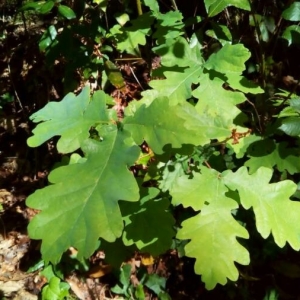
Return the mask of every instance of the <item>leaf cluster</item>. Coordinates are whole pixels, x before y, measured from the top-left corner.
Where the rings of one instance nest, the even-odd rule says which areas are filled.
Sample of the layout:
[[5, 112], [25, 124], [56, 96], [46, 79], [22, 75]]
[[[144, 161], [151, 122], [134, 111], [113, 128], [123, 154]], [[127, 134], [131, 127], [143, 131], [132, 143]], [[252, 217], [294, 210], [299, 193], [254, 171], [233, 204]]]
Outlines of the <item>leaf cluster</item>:
[[[48, 186], [33, 193], [27, 200], [27, 205], [40, 211], [30, 223], [28, 228], [31, 238], [42, 240], [41, 252], [45, 261], [57, 264], [66, 250], [72, 246], [78, 250], [78, 259], [82, 260], [89, 257], [98, 249], [121, 241], [123, 249], [131, 247], [139, 251], [158, 255], [170, 249], [174, 239], [186, 241], [185, 255], [196, 259], [195, 272], [201, 275], [207, 289], [213, 289], [218, 283], [224, 285], [228, 280], [235, 281], [239, 278], [239, 265], [249, 265], [250, 255], [246, 245], [251, 233], [239, 212], [252, 209], [257, 232], [265, 239], [271, 236], [280, 248], [288, 244], [295, 250], [300, 250], [299, 206], [295, 173], [299, 173], [299, 102], [295, 89], [291, 91], [275, 90], [273, 55], [265, 55], [275, 39], [288, 40], [288, 46], [297, 42], [295, 24], [282, 28], [279, 21], [259, 13], [257, 1], [238, 0], [232, 1], [204, 1], [205, 11], [196, 11], [197, 15], [188, 20], [179, 9], [164, 11], [156, 0], [144, 0], [137, 16], [133, 17], [132, 8], [126, 4], [108, 29], [104, 27], [106, 12], [111, 8], [106, 1], [94, 2], [96, 7], [75, 16], [61, 4], [57, 4], [59, 13], [67, 19], [75, 19], [74, 24], [65, 27], [61, 32], [52, 24], [40, 39], [40, 47], [50, 62], [61, 54], [69, 60], [67, 72], [79, 66], [84, 78], [97, 77], [99, 90], [91, 91], [89, 87], [84, 87], [79, 94], [69, 93], [59, 102], [51, 102], [30, 116], [37, 125], [28, 141], [29, 147], [36, 147], [58, 135], [57, 150], [68, 157], [69, 163], [50, 172]], [[141, 97], [129, 102], [122, 117], [117, 116], [112, 98], [108, 94], [107, 83], [125, 94], [125, 81], [113, 60], [113, 52], [139, 57], [148, 52], [145, 61], [154, 56], [161, 58], [159, 68], [151, 71], [148, 88], [141, 93]], [[279, 17], [289, 23], [299, 21], [299, 1], [279, 12]], [[251, 17], [247, 30], [251, 33], [252, 41], [244, 40], [239, 36], [239, 26], [247, 16]], [[37, 2], [39, 13], [47, 13], [56, 5], [52, 0], [45, 3]], [[181, 219], [172, 212], [179, 208], [184, 212], [190, 207], [194, 213]], [[115, 288], [116, 293], [128, 293], [128, 279]], [[125, 264], [121, 270], [124, 278], [131, 272]], [[98, 22], [93, 14], [97, 9], [103, 13]], [[80, 50], [71, 60], [73, 46]], [[80, 18], [91, 21], [86, 25]], [[240, 19], [233, 19], [236, 11]], [[93, 42], [97, 44], [97, 56]], [[140, 145], [147, 145], [147, 151]]]

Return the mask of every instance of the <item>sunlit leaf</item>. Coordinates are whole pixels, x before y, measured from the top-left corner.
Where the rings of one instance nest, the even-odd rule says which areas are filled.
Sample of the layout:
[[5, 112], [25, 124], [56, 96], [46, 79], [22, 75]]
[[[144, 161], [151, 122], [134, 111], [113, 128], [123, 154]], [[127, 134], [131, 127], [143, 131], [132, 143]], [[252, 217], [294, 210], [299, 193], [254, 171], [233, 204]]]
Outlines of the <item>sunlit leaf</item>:
[[103, 141], [87, 140], [82, 147], [88, 159], [83, 163], [73, 164], [58, 168], [51, 172], [49, 179], [51, 185], [37, 191], [27, 198], [26, 205], [42, 211], [31, 221], [28, 229], [32, 239], [43, 239], [41, 251], [45, 260], [57, 263], [63, 252], [73, 245], [78, 251], [78, 259], [89, 256], [97, 249], [99, 237], [111, 242], [121, 235], [124, 226], [118, 203], [120, 199], [128, 201], [135, 201], [139, 199], [138, 187], [134, 178], [127, 168], [134, 163], [139, 154], [139, 148], [133, 144], [126, 131], [119, 131], [116, 126], [109, 126], [103, 134]]
[[288, 242], [294, 250], [300, 250], [300, 235], [299, 237], [300, 227], [299, 219], [300, 211], [300, 202], [292, 201], [289, 199], [293, 195], [297, 188], [296, 184], [289, 180], [285, 180], [277, 183], [269, 183], [272, 176], [273, 170], [263, 167], [259, 168], [254, 174], [249, 175], [246, 167], [242, 167], [236, 172], [227, 171], [223, 175], [223, 179], [225, 183], [230, 189], [238, 191], [241, 203], [245, 209], [253, 208], [255, 216], [257, 230], [261, 234], [263, 238], [267, 238], [271, 234], [273, 235], [275, 242], [279, 247], [283, 247]]
[[38, 123], [42, 121], [33, 131], [34, 135], [27, 140], [29, 147], [36, 147], [40, 145], [44, 142], [57, 135], [61, 136], [58, 142], [57, 147], [60, 152], [65, 153], [72, 152], [79, 148], [82, 141], [89, 137], [89, 132], [90, 128], [98, 123], [107, 123], [109, 120], [106, 110], [106, 105], [105, 100], [107, 96], [104, 92], [99, 91], [94, 94], [90, 102], [89, 88], [84, 88], [80, 94], [76, 96], [72, 93], [67, 94], [61, 102], [49, 102], [44, 108], [33, 114], [30, 118], [33, 122]]

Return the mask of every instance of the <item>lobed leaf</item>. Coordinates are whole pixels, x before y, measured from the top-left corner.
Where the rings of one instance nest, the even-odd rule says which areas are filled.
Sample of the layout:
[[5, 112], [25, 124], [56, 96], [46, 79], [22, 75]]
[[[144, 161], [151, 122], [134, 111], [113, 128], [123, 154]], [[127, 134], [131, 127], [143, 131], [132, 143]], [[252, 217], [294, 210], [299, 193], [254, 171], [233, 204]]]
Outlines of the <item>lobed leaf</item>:
[[286, 180], [276, 183], [269, 184], [273, 171], [264, 167], [259, 168], [254, 174], [249, 175], [246, 167], [242, 167], [236, 172], [228, 171], [223, 173], [223, 179], [226, 185], [232, 190], [237, 190], [239, 194], [241, 203], [246, 209], [253, 208], [255, 215], [257, 229], [263, 238], [267, 238], [272, 232], [275, 241], [278, 246], [283, 247], [288, 242], [294, 250], [300, 250], [300, 225], [299, 221], [300, 209], [300, 202], [292, 201], [289, 199], [293, 195], [297, 188], [296, 184], [291, 181]]
[[229, 190], [224, 184], [220, 175], [216, 170], [205, 168], [201, 168], [201, 174], [195, 173], [192, 179], [185, 176], [180, 177], [172, 188], [170, 192], [172, 196], [172, 204], [177, 205], [181, 204], [185, 207], [191, 206], [195, 211], [202, 210], [199, 214], [183, 222], [182, 227], [177, 234], [177, 238], [182, 239], [192, 239], [185, 247], [185, 255], [196, 258], [195, 269], [196, 273], [202, 275], [202, 279], [208, 289], [213, 289], [217, 283], [225, 284], [228, 278], [232, 280], [237, 280], [238, 276], [238, 271], [234, 263], [249, 264], [249, 255], [246, 249], [237, 242], [236, 237], [248, 238], [248, 233], [245, 228], [238, 224], [232, 216], [230, 212], [238, 207], [237, 203], [224, 195]]
[[187, 42], [185, 38], [179, 37], [175, 39], [169, 39], [163, 44], [153, 49], [161, 58], [161, 63], [163, 66], [170, 67], [178, 66], [181, 67], [203, 67], [203, 59], [201, 53], [200, 43], [196, 43], [196, 45]]
[[220, 195], [224, 195], [228, 190], [225, 185], [221, 182], [219, 173], [215, 169], [201, 168], [201, 174], [195, 173], [192, 179], [190, 179], [186, 176], [182, 176], [177, 179], [170, 192], [172, 196], [172, 203], [177, 206], [177, 205], [181, 204], [185, 207], [192, 207], [195, 211], [201, 210], [205, 203], [209, 203], [217, 199]]
[[243, 93], [225, 90], [223, 87], [224, 81], [220, 78], [218, 73], [212, 72], [207, 73], [203, 73], [200, 77], [200, 85], [197, 89], [192, 92], [193, 96], [200, 100], [196, 103], [196, 110], [201, 114], [208, 114], [214, 117], [218, 116], [226, 120], [232, 124], [234, 119], [242, 112], [236, 107], [236, 105], [245, 101], [245, 97]]
[[202, 280], [205, 284], [206, 288], [210, 290], [214, 288], [217, 283], [225, 285], [227, 281], [227, 278], [234, 281], [238, 279], [239, 273], [235, 265], [235, 261], [246, 266], [250, 261], [248, 251], [237, 242], [237, 237], [245, 238], [249, 237], [247, 230], [238, 223], [232, 216], [231, 211], [238, 207], [237, 203], [223, 195], [219, 194], [217, 198], [208, 205], [204, 206], [199, 214], [181, 223], [182, 227], [177, 234], [177, 238], [182, 239], [192, 239], [185, 247], [185, 255], [196, 258], [195, 267], [195, 272], [202, 275]]
[[133, 164], [139, 155], [139, 148], [133, 144], [126, 131], [118, 131], [116, 126], [107, 127], [107, 132], [103, 134], [103, 141], [86, 140], [82, 147], [88, 159], [82, 163], [77, 163], [55, 169], [49, 176], [51, 185], [37, 191], [28, 197], [26, 202], [28, 206], [42, 211], [30, 222], [28, 229], [32, 239], [43, 239], [41, 250], [44, 259], [53, 263], [58, 262], [63, 252], [72, 246], [78, 249], [78, 258], [89, 257], [97, 247], [99, 237], [111, 242], [121, 235], [124, 226], [118, 203], [120, 199], [128, 201], [137, 201], [139, 197], [139, 190], [133, 175], [128, 171], [127, 167]]
[[151, 26], [154, 20], [150, 13], [146, 13], [136, 19], [131, 21], [132, 25], [127, 27], [121, 27], [120, 25], [116, 25], [111, 29], [111, 33], [112, 33], [117, 42], [117, 49], [122, 52], [126, 52], [132, 54], [137, 54], [139, 51], [137, 46], [146, 44], [146, 37], [151, 31]]
[[163, 72], [167, 79], [161, 80], [152, 80], [149, 84], [157, 93], [157, 95], [164, 96], [168, 97], [171, 101], [171, 104], [176, 104], [184, 102], [192, 96], [192, 88], [191, 90], [192, 83], [197, 81], [199, 75], [201, 74], [202, 68], [197, 66], [192, 68], [188, 68], [183, 72], [167, 72], [169, 71]]
[[261, 167], [266, 167], [272, 170], [276, 165], [280, 172], [287, 171], [292, 175], [295, 173], [300, 173], [300, 166], [299, 151], [294, 148], [288, 148], [287, 143], [283, 142], [276, 145], [273, 141], [267, 140], [262, 140], [254, 143], [247, 149], [249, 160], [245, 162], [245, 166], [249, 166], [249, 175], [255, 172]]
[[241, 44], [232, 45], [226, 44], [216, 53], [212, 54], [204, 65], [205, 68], [209, 70], [214, 70], [221, 73], [236, 73], [240, 75], [245, 69], [245, 62], [249, 59], [251, 55], [248, 49]]
[[[124, 127], [132, 133], [133, 138], [137, 144], [141, 144], [145, 140], [154, 152], [154, 153], [161, 154], [164, 152], [164, 148], [169, 145], [173, 148], [180, 148], [185, 144], [200, 144], [210, 142], [204, 131], [202, 132], [192, 128], [191, 120], [189, 119], [189, 115], [184, 109], [188, 109], [190, 114], [198, 114], [189, 103], [184, 103], [173, 106], [170, 105], [170, 100], [166, 97], [161, 97], [156, 99], [148, 106], [144, 104], [138, 108], [133, 116], [129, 116], [124, 119]], [[191, 130], [187, 130], [188, 126]]]
[[58, 151], [62, 153], [69, 153], [78, 149], [83, 141], [89, 137], [89, 132], [90, 128], [99, 122], [108, 123], [109, 119], [106, 110], [106, 105], [105, 100], [107, 96], [104, 92], [100, 91], [95, 92], [90, 102], [90, 95], [89, 88], [85, 87], [77, 97], [72, 93], [67, 94], [61, 102], [50, 102], [45, 107], [33, 114], [30, 118], [33, 122], [37, 123], [42, 121], [33, 131], [34, 135], [27, 140], [28, 145], [31, 147], [36, 147], [53, 137], [57, 135], [62, 137], [58, 140], [57, 147]]

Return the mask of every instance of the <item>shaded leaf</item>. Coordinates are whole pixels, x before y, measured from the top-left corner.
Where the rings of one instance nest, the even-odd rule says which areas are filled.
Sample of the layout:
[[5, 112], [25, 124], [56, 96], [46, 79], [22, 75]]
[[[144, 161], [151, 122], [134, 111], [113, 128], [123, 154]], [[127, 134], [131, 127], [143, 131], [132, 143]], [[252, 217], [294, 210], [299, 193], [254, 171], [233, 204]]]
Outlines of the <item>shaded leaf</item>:
[[257, 135], [253, 135], [253, 134], [240, 139], [239, 138], [239, 143], [233, 144], [232, 142], [231, 144], [227, 143], [228, 146], [232, 149], [233, 149], [236, 155], [236, 158], [241, 159], [239, 158], [243, 158], [249, 146], [253, 143], [261, 140], [261, 137]]
[[54, 6], [54, 1], [50, 1], [52, 0], [48, 1], [41, 6], [39, 10], [40, 13], [45, 14], [46, 14], [51, 11]]
[[131, 273], [131, 265], [129, 264], [124, 264], [120, 270], [119, 280], [120, 282], [115, 286], [111, 288], [111, 291], [117, 294], [122, 294], [127, 295], [128, 293], [127, 291], [131, 283], [130, 279]]
[[230, 86], [233, 90], [234, 89], [238, 90], [244, 93], [259, 94], [261, 94], [265, 92], [259, 85], [236, 73], [226, 73], [227, 80], [226, 81]]
[[159, 14], [159, 8], [158, 1], [156, 0], [144, 0], [144, 4], [147, 6], [148, 6], [155, 16], [158, 16]]
[[58, 7], [58, 11], [61, 15], [67, 19], [72, 19], [76, 18], [76, 16], [74, 12], [70, 7], [63, 5], [60, 4]]
[[299, 136], [300, 134], [300, 118], [298, 117], [289, 117], [282, 120], [282, 125], [278, 128], [280, 129], [287, 134], [291, 136]]
[[283, 11], [282, 16], [285, 19], [289, 21], [300, 21], [300, 2], [296, 1], [295, 0], [289, 7]]
[[212, 17], [218, 14], [223, 11], [226, 7], [231, 6], [235, 6], [235, 7], [249, 11], [250, 11], [250, 4], [248, 0], [205, 0], [204, 2], [209, 17]]
[[167, 199], [158, 199], [156, 200], [152, 199], [146, 200], [142, 199], [137, 203], [124, 203], [121, 207], [123, 217], [124, 215], [125, 226], [123, 236], [123, 243], [128, 246], [134, 244], [143, 252], [149, 253], [155, 256], [161, 254], [170, 249], [175, 232], [173, 228], [175, 221], [171, 213], [167, 210], [170, 204]]
[[104, 65], [105, 71], [108, 77], [108, 79], [111, 83], [113, 85], [117, 88], [121, 90], [122, 92], [126, 92], [126, 88], [123, 76], [122, 75], [118, 68], [117, 69], [116, 65], [111, 62], [112, 61], [107, 60]]
[[[299, 151], [294, 148], [288, 148], [287, 143], [283, 142], [275, 145], [272, 141], [274, 145], [269, 146], [270, 140], [262, 140], [262, 141], [254, 143], [249, 147], [248, 151], [250, 159], [244, 165], [249, 167], [249, 175], [255, 172], [261, 167], [266, 167], [272, 169], [276, 166], [281, 173], [286, 170], [292, 175], [295, 173], [300, 173], [300, 162]], [[257, 153], [252, 147], [260, 148]]]
[[138, 54], [139, 52], [138, 45], [146, 45], [146, 37], [151, 31], [151, 25], [154, 20], [150, 13], [146, 13], [136, 19], [131, 21], [132, 25], [127, 27], [121, 27], [120, 25], [116, 25], [111, 29], [111, 33], [112, 33], [117, 42], [117, 49], [122, 52], [125, 52], [133, 54]]
[[200, 85], [197, 89], [192, 92], [193, 96], [200, 100], [196, 103], [196, 110], [201, 114], [208, 114], [214, 117], [218, 116], [226, 120], [232, 124], [234, 119], [242, 112], [236, 107], [236, 105], [245, 101], [245, 97], [243, 93], [230, 91], [223, 88], [224, 81], [215, 75], [211, 72], [212, 73], [203, 73], [200, 77]]
[[167, 42], [168, 41], [173, 41], [180, 36], [183, 35], [183, 27], [184, 29], [183, 17], [182, 13], [178, 10], [172, 11], [172, 10], [164, 14], [160, 13], [160, 14], [156, 16], [157, 20], [157, 25], [155, 26], [157, 30], [154, 33], [152, 38], [157, 39], [158, 44], [163, 44]]
[[176, 38], [178, 39], [169, 39], [166, 43], [159, 46], [153, 49], [161, 58], [161, 63], [163, 66], [170, 67], [178, 66], [181, 67], [202, 67], [204, 61], [201, 54], [200, 47], [201, 47], [199, 43], [195, 45], [188, 43], [185, 38], [181, 37]]
[[300, 44], [300, 29], [299, 25], [290, 25], [292, 26], [287, 26], [281, 36], [283, 38], [287, 40], [289, 46], [293, 44]]
[[207, 35], [219, 41], [223, 46], [228, 43], [231, 44], [232, 40], [232, 36], [230, 31], [227, 26], [218, 24], [214, 22], [212, 24], [212, 29], [210, 29], [205, 32], [206, 34]]
[[154, 292], [155, 292], [156, 295], [159, 295], [165, 289], [166, 285], [166, 278], [160, 276], [156, 274], [149, 274], [147, 277], [146, 281], [144, 283], [146, 287], [147, 287]]
[[50, 25], [47, 29], [43, 34], [39, 42], [39, 47], [40, 51], [45, 51], [55, 40], [57, 36], [57, 31], [54, 25]]

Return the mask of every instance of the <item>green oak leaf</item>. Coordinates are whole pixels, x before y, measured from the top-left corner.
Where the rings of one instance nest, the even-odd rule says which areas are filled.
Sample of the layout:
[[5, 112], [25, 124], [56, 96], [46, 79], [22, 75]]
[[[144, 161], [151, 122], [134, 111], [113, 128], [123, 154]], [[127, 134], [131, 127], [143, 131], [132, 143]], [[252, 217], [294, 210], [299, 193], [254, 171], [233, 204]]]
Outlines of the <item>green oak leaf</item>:
[[159, 181], [159, 188], [164, 192], [171, 190], [172, 187], [177, 184], [177, 178], [178, 178], [184, 174], [184, 169], [183, 162], [178, 159], [178, 160], [173, 161], [171, 160], [167, 162], [163, 168], [162, 174], [162, 178]]
[[[159, 190], [155, 188], [150, 188], [148, 189], [142, 188], [144, 194], [139, 202], [135, 203], [121, 203], [121, 210], [124, 217], [125, 226], [123, 234], [123, 241], [126, 246], [129, 246], [135, 244], [140, 251], [149, 253], [155, 256], [161, 254], [169, 249], [170, 249], [175, 232], [173, 228], [175, 221], [171, 213], [167, 210], [170, 205], [169, 199], [153, 199], [159, 192]], [[157, 220], [161, 220], [158, 223]]]
[[222, 45], [223, 46], [228, 43], [231, 44], [232, 42], [232, 36], [230, 31], [228, 27], [223, 25], [218, 24], [214, 22], [212, 22], [211, 25], [212, 25], [212, 29], [207, 30], [205, 33], [207, 35], [219, 41]]
[[158, 154], [162, 154], [165, 146], [170, 145], [174, 148], [181, 148], [183, 144], [205, 144], [209, 142], [204, 131], [202, 132], [193, 127], [197, 127], [197, 124], [190, 119], [190, 115], [197, 115], [197, 113], [193, 107], [189, 102], [171, 106], [168, 97], [160, 97], [151, 102], [149, 106], [143, 105], [137, 108], [137, 109], [133, 116], [124, 117], [124, 127], [130, 131], [136, 143], [141, 144], [145, 140], [153, 151]]
[[156, 39], [158, 44], [162, 44], [168, 41], [169, 40], [173, 40], [180, 36], [184, 34], [184, 32], [183, 27], [184, 29], [183, 17], [182, 13], [178, 10], [172, 11], [172, 10], [164, 14], [160, 13], [156, 16], [157, 22], [156, 26], [156, 30], [153, 35], [153, 38]]
[[[181, 223], [182, 227], [177, 234], [177, 238], [182, 239], [192, 239], [185, 247], [185, 255], [196, 258], [195, 267], [195, 272], [202, 275], [202, 280], [205, 284], [206, 288], [210, 290], [214, 288], [217, 283], [225, 285], [228, 278], [233, 281], [238, 280], [239, 272], [235, 265], [235, 261], [246, 266], [250, 261], [248, 251], [237, 241], [236, 237], [245, 238], [249, 237], [247, 230], [238, 223], [232, 216], [231, 211], [237, 208], [238, 204], [233, 200], [226, 197], [221, 193], [209, 205], [205, 205], [199, 214]], [[215, 191], [211, 197], [216, 197]]]
[[192, 239], [185, 247], [185, 255], [196, 258], [195, 269], [196, 273], [202, 275], [202, 279], [208, 289], [213, 289], [217, 283], [225, 284], [228, 278], [232, 280], [237, 280], [238, 276], [238, 271], [234, 263], [249, 264], [249, 255], [246, 249], [237, 242], [236, 237], [248, 238], [248, 232], [231, 216], [231, 211], [237, 208], [238, 204], [224, 195], [229, 190], [224, 184], [219, 172], [215, 170], [202, 167], [201, 174], [197, 173], [191, 179], [184, 175], [177, 180], [170, 192], [173, 204], [177, 205], [181, 204], [185, 207], [192, 207], [195, 211], [202, 210], [199, 214], [183, 222], [182, 227], [177, 234], [177, 238], [182, 239]]
[[43, 239], [41, 250], [44, 259], [57, 264], [63, 252], [73, 245], [78, 251], [78, 258], [89, 257], [97, 247], [99, 237], [111, 242], [121, 235], [124, 226], [118, 203], [119, 200], [134, 201], [139, 200], [139, 189], [134, 177], [129, 171], [127, 167], [133, 164], [139, 155], [139, 148], [133, 144], [129, 135], [125, 130], [119, 131], [116, 126], [112, 125], [106, 128], [106, 132], [102, 136], [104, 141], [86, 140], [81, 147], [87, 158], [86, 162], [60, 167], [50, 173], [49, 178], [51, 185], [37, 191], [28, 197], [26, 202], [28, 206], [42, 211], [30, 222], [28, 229], [31, 239]]
[[192, 96], [192, 83], [196, 82], [198, 78], [202, 71], [202, 66], [197, 66], [192, 68], [188, 68], [183, 72], [167, 71], [163, 73], [166, 79], [162, 80], [153, 80], [148, 84], [156, 91], [158, 95], [163, 96], [167, 96], [171, 100], [171, 104], [176, 104], [182, 102], [184, 102]]
[[226, 75], [227, 79], [226, 81], [230, 86], [233, 89], [238, 90], [244, 93], [259, 94], [261, 94], [265, 92], [264, 90], [255, 83], [251, 81], [237, 73], [227, 73]]
[[287, 143], [283, 142], [276, 144], [272, 141], [268, 140], [262, 140], [254, 143], [249, 147], [247, 151], [250, 158], [244, 165], [249, 167], [249, 175], [255, 172], [261, 167], [266, 167], [272, 170], [275, 165], [278, 169], [282, 173], [285, 169], [292, 175], [295, 173], [300, 173], [300, 162], [299, 151], [294, 148], [288, 148]]
[[154, 20], [150, 13], [146, 13], [136, 19], [131, 21], [131, 26], [126, 27], [122, 27], [119, 25], [115, 25], [112, 29], [111, 27], [111, 32], [114, 37], [117, 41], [117, 49], [122, 52], [126, 52], [132, 54], [137, 54], [139, 51], [137, 46], [146, 44], [146, 37], [151, 31], [151, 26]]
[[199, 100], [196, 105], [196, 110], [201, 114], [208, 114], [212, 116], [220, 116], [225, 119], [233, 123], [233, 120], [242, 112], [235, 106], [238, 104], [244, 102], [246, 98], [243, 93], [225, 90], [223, 87], [224, 81], [216, 75], [219, 73], [212, 72], [207, 73], [203, 73], [200, 77], [200, 85], [197, 89], [192, 92], [193, 96]]
[[241, 75], [245, 68], [245, 62], [251, 57], [250, 51], [241, 44], [232, 45], [226, 44], [216, 53], [212, 54], [204, 65], [205, 68], [209, 70], [214, 70], [218, 72], [226, 74], [235, 73]]
[[223, 11], [226, 7], [231, 6], [235, 6], [235, 7], [249, 11], [251, 10], [250, 4], [248, 0], [206, 0], [204, 1], [206, 9], [209, 17], [212, 17], [218, 14]]
[[203, 67], [204, 62], [203, 58], [201, 54], [201, 46], [198, 42], [189, 44], [186, 39], [182, 37], [178, 37], [177, 39], [169, 39], [166, 43], [156, 47], [152, 50], [156, 53], [161, 56], [161, 64], [166, 67], [172, 67], [176, 66], [183, 67], [196, 67], [194, 66]]
[[156, 17], [159, 16], [160, 12], [159, 11], [159, 6], [157, 0], [144, 0], [144, 4], [150, 8], [150, 9]]
[[89, 137], [89, 131], [91, 127], [98, 123], [108, 123], [109, 119], [107, 114], [105, 100], [108, 96], [102, 91], [96, 91], [90, 101], [90, 95], [89, 88], [85, 87], [77, 97], [72, 93], [67, 94], [61, 102], [50, 102], [45, 107], [33, 114], [30, 118], [33, 122], [38, 123], [40, 122], [33, 131], [34, 135], [29, 138], [27, 142], [30, 147], [36, 147], [53, 137], [57, 135], [62, 137], [58, 140], [57, 147], [58, 151], [62, 153], [69, 153], [78, 149], [83, 141]]
[[195, 137], [196, 138], [194, 145], [204, 145], [208, 142], [206, 138], [213, 139], [223, 140], [226, 138], [231, 136], [231, 130], [235, 127], [230, 120], [226, 120], [223, 116], [212, 116], [208, 114], [198, 113], [194, 106], [187, 103], [184, 103], [180, 105], [182, 110], [178, 114], [188, 121], [185, 123], [185, 127], [190, 131], [195, 131]]
[[277, 183], [269, 183], [272, 177], [273, 170], [263, 167], [259, 168], [254, 174], [249, 175], [246, 167], [242, 167], [234, 173], [231, 171], [226, 171], [222, 174], [225, 184], [232, 190], [237, 190], [239, 194], [241, 204], [247, 209], [252, 207], [255, 215], [257, 229], [264, 239], [272, 233], [276, 244], [281, 248], [288, 242], [294, 250], [300, 250], [300, 224], [299, 220], [300, 210], [300, 202], [292, 201], [289, 199], [295, 192], [297, 188], [296, 184], [289, 180], [285, 180]]
[[191, 207], [195, 210], [201, 210], [205, 203], [213, 201], [219, 197], [220, 195], [224, 195], [228, 190], [226, 186], [221, 182], [220, 177], [220, 173], [213, 169], [203, 168], [201, 170], [201, 174], [195, 173], [193, 178], [191, 179], [186, 176], [182, 176], [177, 179], [175, 183], [172, 187], [170, 191], [173, 198], [171, 203], [176, 206], [181, 204], [185, 207]]

